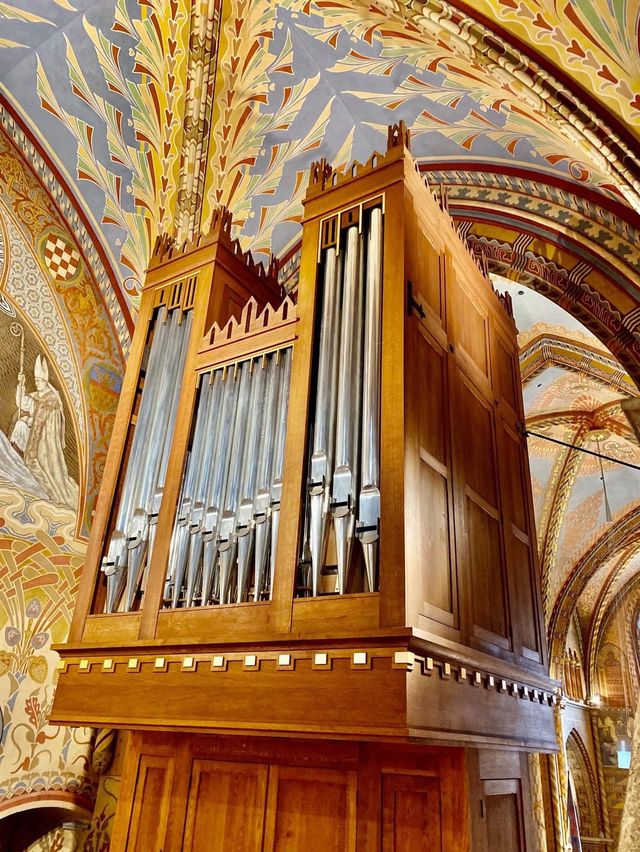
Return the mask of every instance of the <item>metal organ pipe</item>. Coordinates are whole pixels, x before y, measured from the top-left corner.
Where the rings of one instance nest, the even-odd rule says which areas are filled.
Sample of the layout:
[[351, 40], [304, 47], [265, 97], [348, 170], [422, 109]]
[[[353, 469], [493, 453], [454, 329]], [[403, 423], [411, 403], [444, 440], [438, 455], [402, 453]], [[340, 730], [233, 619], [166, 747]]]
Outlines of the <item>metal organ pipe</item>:
[[320, 332], [315, 410], [316, 414], [313, 432], [313, 448], [311, 457], [309, 494], [310, 502], [310, 519], [309, 530], [313, 594], [317, 594], [320, 578], [326, 538], [326, 523], [330, 493], [331, 470], [333, 465], [333, 435], [335, 420], [335, 406], [327, 404], [327, 400], [334, 400], [337, 371], [337, 347], [338, 343], [337, 322], [339, 301], [336, 247], [331, 247], [326, 251], [324, 274], [323, 302]]
[[270, 586], [266, 578], [270, 555], [275, 551], [277, 521], [274, 528], [273, 517], [278, 510], [286, 420], [291, 349], [266, 354], [215, 370], [203, 376], [196, 412], [192, 441], [183, 478], [181, 509], [176, 519], [164, 600], [171, 607], [203, 605], [211, 603], [235, 603], [270, 595]]
[[129, 458], [123, 484], [121, 501], [102, 566], [107, 579], [105, 612], [113, 612], [120, 608], [126, 611], [132, 610], [138, 590], [144, 582], [144, 572], [152, 553], [155, 530], [177, 410], [180, 382], [184, 366], [192, 321], [192, 312], [184, 314], [178, 309], [169, 312], [162, 306], [154, 320], [154, 335], [148, 352], [144, 384]]
[[237, 591], [236, 600], [240, 601], [245, 599], [250, 559], [253, 543], [251, 531], [258, 457], [258, 436], [263, 413], [264, 391], [266, 372], [263, 358], [251, 363], [251, 391], [249, 400], [248, 421], [246, 429], [242, 459], [241, 482], [239, 495], [240, 501], [236, 508], [235, 535], [238, 549], [237, 568]]
[[[224, 385], [222, 405], [215, 430], [209, 432], [209, 445], [213, 450], [205, 500], [206, 510], [201, 532], [203, 548], [202, 585], [201, 604], [206, 604], [213, 590], [217, 565], [218, 547], [217, 535], [228, 471], [231, 447], [231, 437], [228, 431], [228, 425], [233, 415], [238, 387], [236, 381], [235, 368], [216, 371]], [[200, 459], [193, 456], [193, 464], [200, 464]], [[177, 594], [174, 598], [174, 606], [177, 606]]]
[[224, 500], [224, 509], [220, 522], [218, 539], [220, 588], [220, 603], [228, 603], [231, 579], [231, 569], [235, 561], [237, 540], [234, 535], [235, 519], [239, 498], [240, 477], [242, 472], [244, 440], [248, 410], [251, 369], [251, 362], [244, 362], [238, 366], [239, 374], [237, 403], [233, 425], [230, 462]]
[[371, 212], [367, 237], [364, 336], [364, 350], [362, 412], [361, 486], [359, 497], [357, 534], [362, 543], [368, 587], [371, 592], [377, 588], [377, 544], [379, 536], [380, 502], [379, 478], [380, 414], [381, 339], [382, 271], [382, 210], [375, 207]]
[[285, 442], [291, 369], [292, 353], [291, 349], [286, 349], [282, 354], [280, 365], [281, 378], [278, 391], [277, 424], [274, 448], [271, 494], [271, 543], [269, 595], [270, 596], [275, 566], [275, 559], [276, 547], [279, 529], [280, 505], [281, 500]]
[[350, 225], [339, 234], [335, 245], [324, 249], [323, 284], [315, 394], [315, 408], [312, 422], [305, 524], [311, 568], [310, 592], [318, 595], [326, 559], [328, 530], [327, 522], [331, 517], [334, 535], [338, 593], [345, 594], [349, 582], [354, 538], [362, 543], [367, 588], [372, 591], [377, 588], [377, 544], [379, 533], [380, 356], [382, 272], [382, 210], [379, 206], [367, 211], [360, 210], [359, 224]]
[[340, 356], [338, 372], [335, 465], [333, 476], [332, 505], [336, 550], [339, 594], [345, 592], [350, 561], [354, 527], [354, 507], [357, 477], [357, 446], [354, 439], [359, 419], [360, 400], [358, 392], [359, 373], [361, 366], [360, 342], [362, 318], [361, 312], [359, 263], [360, 255], [360, 237], [357, 226], [351, 226], [347, 232], [340, 337]]
[[255, 533], [254, 554], [254, 601], [260, 600], [262, 594], [269, 550], [269, 538], [271, 527], [271, 474], [273, 455], [271, 448], [273, 444], [277, 413], [278, 391], [278, 378], [275, 359], [269, 358], [266, 367], [267, 375], [261, 434], [256, 476], [256, 494], [253, 506], [253, 521]]

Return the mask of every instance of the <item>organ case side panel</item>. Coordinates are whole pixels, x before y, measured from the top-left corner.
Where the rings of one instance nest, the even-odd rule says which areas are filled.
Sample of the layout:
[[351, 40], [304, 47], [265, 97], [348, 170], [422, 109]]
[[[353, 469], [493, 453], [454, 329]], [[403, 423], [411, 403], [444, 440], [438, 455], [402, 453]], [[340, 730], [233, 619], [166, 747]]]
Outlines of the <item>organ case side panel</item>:
[[491, 328], [493, 386], [495, 390], [497, 434], [499, 452], [501, 488], [503, 492], [504, 538], [508, 564], [508, 578], [512, 611], [515, 649], [518, 655], [535, 663], [543, 663], [545, 658], [545, 643], [541, 621], [541, 610], [539, 593], [536, 538], [526, 440], [522, 433], [524, 414], [520, 380], [517, 341], [508, 340], [495, 322]]
[[451, 455], [451, 432], [449, 416], [449, 355], [414, 316], [409, 321], [410, 351], [407, 364], [407, 385], [410, 390], [407, 439], [411, 447], [407, 478], [414, 493], [412, 510], [415, 514], [414, 545], [407, 549], [407, 571], [409, 590], [407, 605], [410, 622], [459, 641], [458, 585], [454, 534], [453, 489]]

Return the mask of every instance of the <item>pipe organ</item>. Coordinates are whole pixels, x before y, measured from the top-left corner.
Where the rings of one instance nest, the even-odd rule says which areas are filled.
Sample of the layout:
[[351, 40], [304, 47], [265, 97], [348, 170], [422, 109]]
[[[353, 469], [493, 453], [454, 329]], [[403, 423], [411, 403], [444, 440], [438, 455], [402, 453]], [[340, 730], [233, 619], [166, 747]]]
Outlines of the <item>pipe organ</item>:
[[389, 129], [387, 152], [337, 174], [323, 160], [312, 167], [305, 204], [297, 288], [288, 294], [230, 238], [230, 214], [220, 209], [209, 234], [183, 246], [160, 240], [150, 263], [69, 641], [59, 648], [61, 659], [53, 722], [118, 728], [127, 734], [125, 769], [111, 849], [328, 850], [489, 850], [499, 831], [505, 851], [530, 849], [527, 751], [554, 751], [557, 684], [548, 677], [526, 446], [518, 426], [523, 417], [515, 326], [507, 305], [493, 290], [410, 157], [408, 133], [402, 124]]

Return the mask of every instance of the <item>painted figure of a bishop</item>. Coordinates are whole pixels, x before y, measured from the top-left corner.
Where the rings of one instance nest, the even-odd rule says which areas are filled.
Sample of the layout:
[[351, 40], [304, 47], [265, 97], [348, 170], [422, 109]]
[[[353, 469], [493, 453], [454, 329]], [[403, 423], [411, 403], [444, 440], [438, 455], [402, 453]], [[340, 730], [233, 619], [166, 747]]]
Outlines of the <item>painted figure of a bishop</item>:
[[64, 456], [65, 440], [65, 420], [62, 402], [59, 392], [50, 384], [47, 360], [38, 355], [34, 368], [35, 392], [27, 393], [25, 389], [25, 377], [23, 373], [19, 373], [16, 400], [19, 410], [11, 441], [22, 453], [26, 465], [52, 501], [76, 509], [78, 504], [78, 484], [69, 476]]

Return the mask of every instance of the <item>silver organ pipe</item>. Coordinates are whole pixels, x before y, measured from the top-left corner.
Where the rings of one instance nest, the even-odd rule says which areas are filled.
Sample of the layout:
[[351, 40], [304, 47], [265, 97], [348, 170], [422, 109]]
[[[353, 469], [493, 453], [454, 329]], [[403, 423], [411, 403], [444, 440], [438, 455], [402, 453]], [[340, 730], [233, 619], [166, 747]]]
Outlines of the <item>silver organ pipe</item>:
[[275, 565], [276, 544], [278, 536], [284, 460], [284, 455], [291, 369], [292, 351], [288, 349], [283, 352], [281, 365], [282, 379], [279, 384], [278, 395], [276, 430], [273, 459], [271, 499], [271, 531], [270, 578], [266, 592], [270, 598]]
[[184, 314], [178, 309], [169, 312], [162, 306], [154, 319], [153, 338], [148, 349], [144, 383], [117, 515], [102, 564], [107, 580], [105, 612], [114, 612], [118, 610], [129, 611], [133, 608], [138, 591], [144, 584], [144, 573], [151, 557], [155, 531], [177, 411], [179, 393], [192, 322], [192, 312]]
[[266, 365], [267, 375], [260, 441], [256, 472], [256, 496], [253, 504], [254, 542], [254, 601], [260, 600], [263, 591], [268, 557], [271, 525], [271, 474], [273, 463], [273, 455], [270, 448], [273, 444], [275, 432], [278, 400], [278, 377], [275, 360], [271, 357]]
[[361, 353], [359, 345], [362, 321], [359, 279], [360, 237], [357, 226], [351, 226], [347, 232], [340, 333], [336, 428], [336, 444], [331, 507], [333, 515], [338, 575], [338, 590], [341, 594], [345, 592], [353, 539], [354, 519], [354, 505], [357, 477], [356, 443], [354, 439], [359, 419], [360, 400], [357, 392], [361, 365]]
[[[310, 434], [309, 480], [307, 490], [302, 561], [310, 561], [310, 581], [303, 578], [300, 591], [318, 595], [321, 590], [322, 576], [334, 551], [338, 593], [344, 594], [350, 581], [354, 540], [360, 539], [364, 564], [364, 585], [370, 591], [376, 590], [380, 507], [379, 473], [380, 415], [380, 369], [383, 221], [381, 206], [360, 213], [360, 221], [342, 230], [336, 244], [324, 249], [322, 298], [319, 313], [319, 337], [313, 418]], [[333, 548], [328, 547], [332, 529]]]
[[377, 588], [377, 545], [379, 534], [380, 504], [379, 475], [380, 415], [381, 334], [382, 264], [382, 210], [375, 207], [371, 212], [368, 235], [365, 295], [363, 383], [362, 404], [361, 486], [359, 496], [357, 534], [362, 544], [368, 588], [371, 592]]
[[220, 521], [218, 538], [220, 598], [220, 603], [230, 603], [230, 590], [232, 569], [235, 563], [237, 540], [233, 533], [236, 525], [236, 512], [238, 507], [240, 480], [242, 470], [250, 391], [251, 371], [252, 362], [243, 362], [238, 366], [237, 397], [235, 416], [232, 421], [231, 448], [228, 472], [223, 504], [224, 508]]
[[313, 433], [309, 494], [310, 515], [309, 530], [313, 593], [317, 594], [320, 580], [326, 537], [326, 524], [330, 495], [330, 472], [333, 462], [335, 407], [326, 405], [328, 399], [333, 399], [336, 391], [338, 337], [336, 330], [338, 315], [338, 266], [335, 246], [326, 250], [324, 274], [324, 294], [321, 321], [315, 408], [316, 416]]
[[285, 349], [245, 360], [234, 365], [218, 368], [202, 376], [191, 445], [184, 472], [180, 504], [174, 527], [165, 592], [165, 604], [174, 608], [222, 603], [238, 603], [270, 596], [271, 563], [276, 545], [290, 371], [291, 349]]

